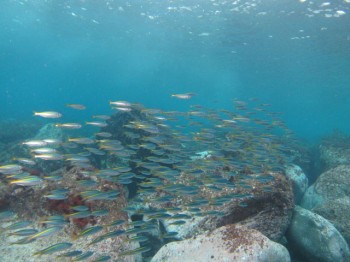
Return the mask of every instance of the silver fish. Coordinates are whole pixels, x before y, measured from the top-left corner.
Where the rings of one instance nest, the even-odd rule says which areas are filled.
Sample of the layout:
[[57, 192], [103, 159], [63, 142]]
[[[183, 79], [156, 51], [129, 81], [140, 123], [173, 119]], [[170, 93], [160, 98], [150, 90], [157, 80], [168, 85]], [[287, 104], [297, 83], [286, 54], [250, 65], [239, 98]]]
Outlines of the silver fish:
[[59, 118], [63, 115], [61, 113], [53, 111], [46, 111], [44, 112], [34, 112], [34, 116], [39, 116], [45, 118]]

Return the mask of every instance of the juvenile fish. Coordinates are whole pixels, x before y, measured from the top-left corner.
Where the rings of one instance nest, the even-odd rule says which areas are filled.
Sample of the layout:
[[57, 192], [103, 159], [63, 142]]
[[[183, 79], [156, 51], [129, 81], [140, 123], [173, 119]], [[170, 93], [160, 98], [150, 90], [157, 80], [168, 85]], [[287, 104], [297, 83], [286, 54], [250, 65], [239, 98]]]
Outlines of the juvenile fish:
[[87, 150], [91, 153], [95, 154], [96, 155], [105, 155], [105, 152], [101, 150], [94, 148], [84, 148]]
[[35, 229], [21, 229], [23, 230], [19, 230], [14, 232], [9, 233], [8, 236], [29, 236], [37, 233], [39, 231]]
[[95, 210], [97, 211], [92, 211], [91, 214], [93, 216], [104, 216], [109, 214], [109, 211], [107, 210]]
[[82, 187], [90, 187], [94, 186], [98, 184], [96, 181], [90, 180], [81, 180], [77, 182], [78, 185]]
[[170, 96], [180, 99], [189, 99], [191, 98], [196, 94], [192, 93], [186, 93], [182, 94], [173, 94]]
[[34, 158], [38, 158], [44, 160], [63, 160], [64, 156], [60, 154], [56, 153], [51, 153], [53, 154], [42, 154], [34, 155]]
[[130, 107], [131, 105], [131, 103], [126, 101], [110, 101], [110, 103], [109, 101], [110, 105], [112, 105], [120, 107]]
[[89, 211], [79, 211], [81, 212], [77, 212], [70, 214], [66, 215], [66, 217], [71, 218], [85, 218], [90, 216], [91, 214], [91, 212]]
[[100, 122], [97, 121], [93, 122], [86, 122], [86, 125], [90, 125], [100, 127], [106, 127], [107, 125], [107, 123], [105, 122]]
[[38, 238], [46, 237], [51, 235], [61, 230], [62, 228], [63, 227], [53, 226], [55, 227], [50, 227], [39, 232], [29, 237], [28, 236], [28, 241], [37, 239]]
[[48, 144], [59, 144], [63, 142], [61, 140], [52, 138], [53, 139], [44, 139], [42, 140]]
[[86, 163], [90, 161], [89, 158], [88, 158], [84, 156], [76, 155], [72, 155], [66, 158], [67, 161], [76, 162], [84, 162]]
[[69, 138], [68, 140], [69, 142], [73, 142], [79, 144], [93, 144], [95, 141], [92, 139], [84, 137], [80, 137], [82, 138]]
[[75, 257], [72, 261], [82, 261], [92, 256], [94, 252], [90, 251], [87, 251], [87, 252]]
[[80, 232], [76, 237], [77, 238], [84, 236], [87, 236], [92, 235], [96, 233], [101, 231], [104, 228], [101, 226], [92, 226], [94, 227], [90, 227]]
[[28, 237], [24, 237], [26, 238], [23, 238], [15, 242], [11, 242], [10, 245], [22, 245], [34, 242], [36, 240], [34, 239], [29, 239]]
[[41, 250], [34, 253], [33, 255], [39, 255], [50, 254], [61, 251], [65, 249], [71, 248], [70, 247], [74, 244], [66, 242], [61, 242], [63, 243], [58, 243]]
[[46, 142], [42, 140], [29, 140], [31, 141], [26, 141], [21, 144], [26, 145], [30, 147], [39, 147], [47, 145], [47, 142]]
[[106, 225], [107, 227], [112, 226], [116, 226], [124, 224], [126, 221], [124, 220], [116, 220], [112, 222], [111, 223]]
[[108, 138], [112, 136], [112, 134], [108, 132], [98, 132], [100, 133], [96, 133], [95, 135], [101, 137]]
[[67, 129], [79, 129], [83, 126], [81, 124], [77, 123], [65, 123], [61, 124], [57, 123], [59, 124], [55, 124], [55, 126], [60, 128]]
[[111, 117], [107, 115], [93, 115], [92, 118], [96, 118], [104, 120], [109, 120]]
[[11, 230], [23, 228], [28, 226], [33, 222], [27, 221], [20, 221], [1, 229], [4, 230]]
[[138, 254], [150, 251], [151, 249], [150, 247], [145, 246], [131, 250], [126, 251], [119, 253], [119, 256], [125, 256]]
[[34, 116], [39, 116], [45, 118], [58, 118], [62, 117], [62, 114], [58, 112], [52, 111], [47, 111], [43, 112], [34, 112]]
[[36, 162], [30, 159], [24, 158], [14, 158], [13, 160], [20, 162], [22, 164], [28, 165], [32, 166], [36, 164]]
[[14, 184], [22, 186], [33, 186], [38, 185], [43, 183], [43, 179], [39, 178], [41, 177], [33, 176], [29, 176], [19, 179], [10, 181], [10, 184]]
[[117, 111], [129, 112], [133, 109], [129, 107], [114, 107], [111, 109], [119, 110]]
[[139, 236], [135, 236], [130, 238], [129, 240], [132, 241], [140, 242], [144, 242], [149, 240], [146, 236], [142, 236], [143, 235]]
[[55, 193], [57, 194], [51, 194], [43, 196], [51, 200], [64, 200], [68, 198], [69, 197], [65, 194], [59, 193]]
[[66, 104], [66, 106], [77, 110], [82, 110], [86, 109], [86, 106], [81, 104]]
[[22, 166], [13, 164], [9, 165], [0, 166], [0, 173], [7, 174], [5, 175], [11, 174], [20, 173], [22, 169]]
[[169, 224], [170, 225], [182, 225], [186, 223], [186, 221], [182, 220], [177, 220], [179, 221], [175, 221]]
[[76, 211], [86, 211], [90, 209], [86, 206], [80, 205], [78, 206], [73, 206], [72, 209]]
[[38, 154], [50, 154], [58, 152], [55, 149], [51, 148], [35, 148], [37, 149], [33, 149], [30, 151]]
[[40, 224], [44, 224], [52, 226], [56, 226], [58, 227], [63, 226], [68, 223], [67, 222], [64, 217], [65, 216], [57, 215], [53, 215], [55, 216], [50, 216], [45, 219], [44, 219], [39, 222]]
[[116, 190], [112, 190], [104, 192], [96, 190], [90, 190], [81, 193], [84, 199], [87, 200], [112, 200], [119, 195], [119, 192]]
[[83, 252], [79, 250], [73, 250], [75, 251], [70, 251], [62, 254], [58, 256], [57, 257], [57, 258], [64, 257], [72, 257], [77, 256], [82, 254]]
[[102, 262], [107, 261], [111, 259], [111, 257], [107, 255], [102, 255], [100, 256], [94, 260], [92, 261], [95, 262]]

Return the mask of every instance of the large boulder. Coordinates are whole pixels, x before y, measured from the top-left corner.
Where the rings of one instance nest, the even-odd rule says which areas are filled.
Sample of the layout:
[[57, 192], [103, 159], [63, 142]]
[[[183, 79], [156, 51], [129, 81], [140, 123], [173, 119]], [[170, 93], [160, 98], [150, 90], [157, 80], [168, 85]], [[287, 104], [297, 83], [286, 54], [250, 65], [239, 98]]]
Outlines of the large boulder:
[[299, 203], [308, 187], [308, 178], [300, 167], [296, 165], [290, 165], [286, 167], [286, 176], [291, 180], [293, 184], [293, 188], [294, 196], [295, 203]]
[[229, 202], [221, 206], [217, 207], [221, 214], [215, 216], [207, 215], [200, 217], [195, 216], [185, 224], [180, 226], [172, 225], [173, 220], [163, 220], [167, 232], [175, 231], [178, 232], [177, 238], [182, 239], [186, 239], [202, 233], [207, 230], [213, 230], [219, 227], [231, 224], [237, 224], [244, 225], [251, 229], [256, 229], [272, 240], [279, 242], [285, 233], [291, 220], [294, 204], [291, 181], [283, 175], [275, 173], [271, 173], [269, 183], [263, 185], [258, 182], [250, 181], [251, 185], [254, 189], [252, 194], [245, 194], [246, 192], [233, 189], [236, 194]]
[[325, 202], [346, 196], [350, 195], [350, 165], [340, 165], [321, 174], [314, 184], [307, 189], [301, 202], [301, 206], [307, 209], [311, 209], [323, 204]]
[[312, 186], [310, 186], [304, 195], [301, 204], [301, 206], [314, 212], [322, 216], [331, 222], [342, 235], [346, 239], [347, 243], [350, 243], [350, 224], [349, 220], [350, 210], [350, 165], [340, 165], [323, 173]]
[[337, 140], [327, 141], [328, 140], [323, 141], [319, 147], [320, 157], [320, 159], [323, 169], [326, 170], [333, 168], [339, 165], [349, 165], [350, 163], [350, 150], [349, 148], [350, 142], [349, 138], [345, 138], [341, 140]]
[[232, 225], [228, 225], [217, 229], [209, 233], [200, 235], [193, 238], [177, 242], [172, 242], [163, 246], [153, 258], [151, 262], [166, 262], [177, 261], [188, 262], [219, 261], [227, 261], [274, 262], [286, 262], [291, 260], [287, 249], [283, 246], [270, 240], [258, 231], [240, 226]]
[[349, 221], [350, 213], [350, 197], [346, 196], [338, 199], [328, 201], [321, 205], [320, 205], [311, 210], [329, 220], [333, 224], [346, 240], [349, 245], [350, 243], [350, 219]]
[[294, 206], [292, 186], [291, 185], [291, 181], [284, 176], [279, 174], [273, 174], [274, 179], [271, 183], [271, 191], [265, 191], [263, 187], [256, 187], [253, 197], [249, 198], [243, 202], [247, 205], [246, 207], [238, 204], [227, 206], [223, 211], [224, 215], [211, 218], [216, 220], [216, 226], [218, 227], [229, 224], [236, 223], [247, 226], [249, 228], [258, 230], [273, 241], [280, 241], [284, 235], [290, 223]]
[[292, 250], [300, 256], [310, 261], [325, 262], [335, 262], [350, 261], [350, 253], [349, 248], [345, 240], [335, 227], [327, 220], [321, 216], [310, 211], [297, 206], [294, 210], [292, 222], [287, 232], [287, 236], [288, 242]]

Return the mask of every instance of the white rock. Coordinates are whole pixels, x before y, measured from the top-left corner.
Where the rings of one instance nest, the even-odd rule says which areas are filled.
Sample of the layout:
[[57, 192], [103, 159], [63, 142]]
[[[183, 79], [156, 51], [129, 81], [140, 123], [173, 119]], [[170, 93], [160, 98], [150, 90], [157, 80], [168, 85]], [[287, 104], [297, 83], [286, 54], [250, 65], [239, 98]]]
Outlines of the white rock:
[[284, 246], [270, 240], [258, 231], [241, 226], [237, 226], [232, 224], [216, 229], [209, 233], [200, 235], [193, 238], [177, 242], [172, 242], [162, 247], [150, 262], [194, 262], [213, 261], [228, 262], [232, 261], [267, 262], [290, 262], [290, 257], [288, 251]]

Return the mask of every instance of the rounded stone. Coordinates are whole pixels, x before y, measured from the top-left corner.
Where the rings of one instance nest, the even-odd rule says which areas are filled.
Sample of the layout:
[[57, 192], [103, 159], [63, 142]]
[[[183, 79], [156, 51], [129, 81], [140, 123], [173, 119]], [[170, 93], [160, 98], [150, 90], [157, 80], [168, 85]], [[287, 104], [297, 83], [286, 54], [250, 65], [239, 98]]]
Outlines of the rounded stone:
[[332, 200], [346, 196], [350, 196], [350, 165], [340, 165], [321, 174], [314, 184], [307, 189], [301, 202], [301, 206], [307, 209], [311, 209], [316, 207], [322, 204], [327, 201]]
[[297, 206], [294, 210], [292, 222], [287, 232], [287, 239], [291, 249], [300, 256], [310, 261], [327, 262], [335, 262], [333, 261], [341, 262], [350, 261], [350, 253], [349, 248], [345, 240], [335, 227], [327, 220], [321, 216], [303, 208]]

